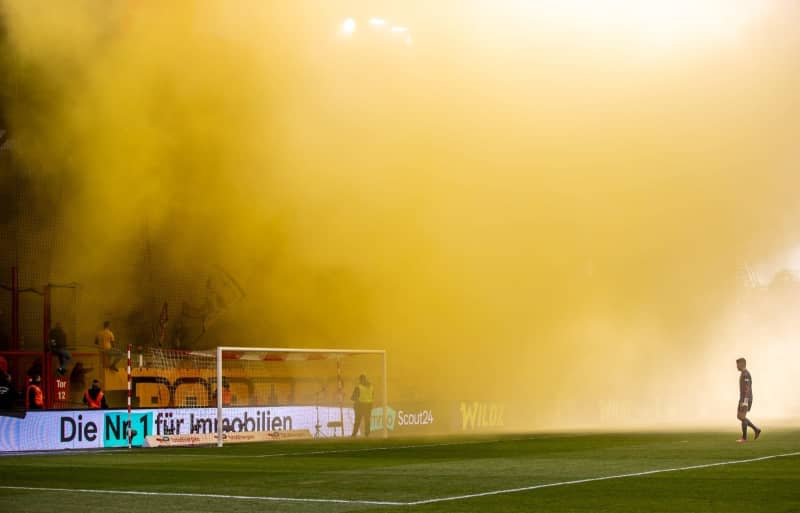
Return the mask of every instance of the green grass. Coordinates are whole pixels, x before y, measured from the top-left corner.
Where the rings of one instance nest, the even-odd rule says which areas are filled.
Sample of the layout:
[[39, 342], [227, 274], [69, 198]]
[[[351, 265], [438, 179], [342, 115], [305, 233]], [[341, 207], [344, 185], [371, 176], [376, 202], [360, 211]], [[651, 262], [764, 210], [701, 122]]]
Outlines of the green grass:
[[[236, 445], [219, 448], [141, 449], [126, 451], [0, 457], [3, 487], [62, 488], [70, 491], [29, 490], [0, 488], [0, 512], [220, 512], [261, 511], [311, 513], [368, 512], [616, 512], [800, 512], [800, 455], [725, 465], [618, 478], [419, 504], [413, 502], [571, 481], [758, 458], [800, 452], [800, 431], [767, 431], [760, 441], [736, 445], [736, 433], [670, 433], [540, 434], [401, 440], [334, 440]], [[307, 502], [250, 498], [178, 496], [163, 493], [209, 494], [348, 501], [344, 502]], [[155, 495], [91, 494], [80, 489], [151, 492]], [[349, 501], [378, 501], [403, 503], [398, 505], [376, 505]]]

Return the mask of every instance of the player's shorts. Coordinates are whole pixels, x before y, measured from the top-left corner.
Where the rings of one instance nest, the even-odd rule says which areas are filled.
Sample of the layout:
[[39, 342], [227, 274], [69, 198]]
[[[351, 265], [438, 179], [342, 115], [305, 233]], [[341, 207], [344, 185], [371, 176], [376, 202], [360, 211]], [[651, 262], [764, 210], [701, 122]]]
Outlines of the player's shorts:
[[752, 399], [750, 399], [745, 407], [741, 402], [739, 402], [737, 408], [737, 416], [740, 420], [744, 419], [752, 407]]

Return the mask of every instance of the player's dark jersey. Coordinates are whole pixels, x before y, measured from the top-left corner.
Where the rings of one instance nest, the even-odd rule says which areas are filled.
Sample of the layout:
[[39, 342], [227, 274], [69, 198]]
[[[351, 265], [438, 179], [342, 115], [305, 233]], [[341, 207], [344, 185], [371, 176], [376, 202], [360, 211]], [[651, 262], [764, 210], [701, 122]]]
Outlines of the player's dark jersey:
[[752, 392], [752, 379], [749, 371], [745, 369], [741, 371], [740, 378], [740, 402], [746, 398], [752, 400], [753, 397]]

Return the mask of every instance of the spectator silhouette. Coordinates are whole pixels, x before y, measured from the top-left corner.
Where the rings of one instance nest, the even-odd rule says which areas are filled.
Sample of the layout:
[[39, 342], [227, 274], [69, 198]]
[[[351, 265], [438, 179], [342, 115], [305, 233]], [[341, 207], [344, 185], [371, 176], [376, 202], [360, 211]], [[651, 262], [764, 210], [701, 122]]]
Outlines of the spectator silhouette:
[[50, 349], [52, 353], [58, 357], [59, 361], [59, 366], [57, 370], [58, 374], [63, 376], [66, 372], [65, 366], [71, 359], [71, 353], [66, 349], [67, 343], [67, 337], [60, 322], [56, 322], [55, 326], [50, 330], [49, 337]]
[[110, 366], [108, 364], [108, 369], [116, 372], [118, 369], [116, 366], [117, 362], [122, 358], [122, 352], [114, 346], [116, 341], [113, 333], [110, 329], [110, 321], [104, 321], [103, 328], [95, 337], [95, 345], [98, 345], [103, 352], [105, 357], [105, 361], [111, 360]]

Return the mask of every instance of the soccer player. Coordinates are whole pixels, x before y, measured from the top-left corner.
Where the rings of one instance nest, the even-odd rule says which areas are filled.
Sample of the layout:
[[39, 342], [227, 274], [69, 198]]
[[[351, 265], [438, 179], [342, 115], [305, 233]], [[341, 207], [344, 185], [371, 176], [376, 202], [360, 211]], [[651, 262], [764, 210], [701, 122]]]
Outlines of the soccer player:
[[747, 441], [747, 430], [748, 426], [754, 430], [754, 440], [759, 438], [762, 431], [747, 418], [747, 414], [751, 408], [753, 400], [752, 389], [752, 379], [750, 374], [746, 367], [746, 362], [745, 358], [740, 358], [736, 360], [737, 368], [740, 372], [740, 396], [738, 406], [737, 418], [741, 421], [742, 437], [736, 441], [742, 443]]

